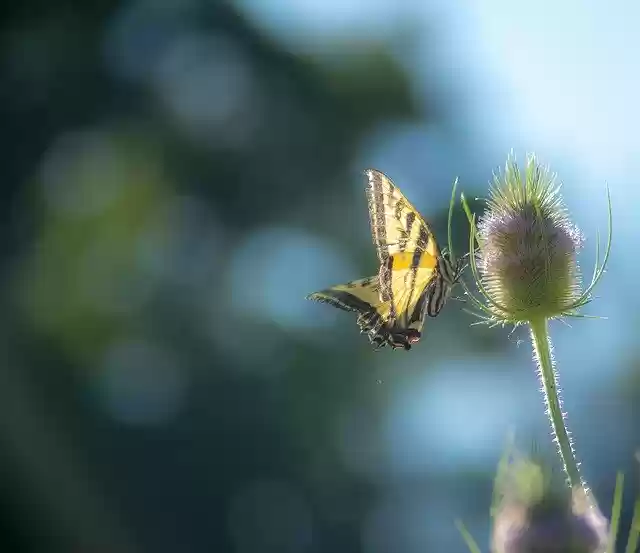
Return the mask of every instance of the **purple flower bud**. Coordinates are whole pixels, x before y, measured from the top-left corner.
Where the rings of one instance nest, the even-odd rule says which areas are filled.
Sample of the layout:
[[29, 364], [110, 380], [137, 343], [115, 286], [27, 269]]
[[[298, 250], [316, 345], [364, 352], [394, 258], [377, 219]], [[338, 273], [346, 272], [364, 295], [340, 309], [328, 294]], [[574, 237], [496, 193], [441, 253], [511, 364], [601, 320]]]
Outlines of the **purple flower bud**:
[[523, 461], [511, 465], [506, 470], [508, 474], [496, 487], [501, 499], [496, 509], [492, 537], [492, 553], [603, 553], [606, 549], [608, 524], [591, 497], [579, 486], [572, 490], [559, 483], [552, 487], [551, 480], [541, 478], [540, 467], [529, 461]]
[[501, 511], [496, 519], [493, 534], [493, 553], [603, 553], [606, 548], [607, 532], [607, 521], [595, 506], [582, 513], [575, 513], [565, 505], [555, 504], [530, 507], [512, 506]]

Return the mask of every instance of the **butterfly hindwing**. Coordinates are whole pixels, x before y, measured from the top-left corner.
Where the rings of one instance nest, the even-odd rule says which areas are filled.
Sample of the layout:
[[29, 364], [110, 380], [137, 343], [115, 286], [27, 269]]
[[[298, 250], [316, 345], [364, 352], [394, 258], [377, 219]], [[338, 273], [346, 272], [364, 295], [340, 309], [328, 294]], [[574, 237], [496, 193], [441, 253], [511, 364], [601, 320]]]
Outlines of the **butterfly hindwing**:
[[368, 277], [332, 287], [309, 295], [308, 299], [330, 304], [343, 310], [364, 313], [376, 309], [381, 303], [379, 295], [379, 286], [377, 277]]
[[[399, 347], [410, 349], [411, 345], [420, 338], [417, 322], [410, 325], [397, 325], [395, 320], [390, 317], [391, 302], [382, 300], [380, 296], [378, 278], [374, 276], [331, 287], [309, 295], [308, 299], [330, 304], [342, 310], [356, 312], [358, 315], [357, 322], [362, 333], [366, 333], [372, 343], [380, 347], [389, 344], [394, 348]], [[419, 321], [420, 329], [423, 323]]]

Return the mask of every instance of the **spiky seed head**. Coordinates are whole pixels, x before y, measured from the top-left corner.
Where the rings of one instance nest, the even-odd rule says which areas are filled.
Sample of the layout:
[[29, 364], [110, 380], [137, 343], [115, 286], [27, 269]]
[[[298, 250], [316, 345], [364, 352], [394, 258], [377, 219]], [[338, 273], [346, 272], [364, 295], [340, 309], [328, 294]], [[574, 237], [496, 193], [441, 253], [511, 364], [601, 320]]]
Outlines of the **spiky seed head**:
[[481, 218], [478, 227], [479, 242], [478, 267], [484, 288], [493, 306], [499, 306], [498, 312], [503, 320], [516, 323], [542, 318], [552, 318], [562, 315], [581, 295], [580, 276], [575, 254], [582, 246], [583, 238], [577, 227], [571, 223], [553, 175], [532, 156], [528, 156], [524, 175], [511, 155], [503, 172], [495, 176], [486, 213]]

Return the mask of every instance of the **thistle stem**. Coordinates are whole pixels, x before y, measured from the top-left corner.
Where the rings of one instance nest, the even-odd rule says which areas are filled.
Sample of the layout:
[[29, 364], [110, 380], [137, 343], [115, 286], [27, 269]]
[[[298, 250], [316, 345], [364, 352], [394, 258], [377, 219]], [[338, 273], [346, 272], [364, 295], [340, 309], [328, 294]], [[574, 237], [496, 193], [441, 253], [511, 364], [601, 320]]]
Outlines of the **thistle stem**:
[[548, 321], [545, 317], [541, 319], [529, 321], [531, 335], [533, 347], [538, 366], [538, 375], [541, 380], [546, 408], [553, 434], [558, 446], [558, 450], [569, 485], [573, 488], [578, 486], [583, 488], [583, 484], [564, 416], [558, 391], [558, 380], [551, 352], [551, 343], [548, 330]]

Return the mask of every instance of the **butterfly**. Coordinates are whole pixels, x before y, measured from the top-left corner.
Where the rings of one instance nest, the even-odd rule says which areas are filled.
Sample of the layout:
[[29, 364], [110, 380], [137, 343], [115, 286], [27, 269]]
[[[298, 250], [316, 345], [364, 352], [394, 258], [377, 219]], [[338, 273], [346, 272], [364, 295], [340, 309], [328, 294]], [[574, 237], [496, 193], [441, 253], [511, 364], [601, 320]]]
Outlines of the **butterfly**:
[[357, 313], [357, 320], [361, 333], [366, 333], [370, 341], [377, 349], [388, 344], [394, 349], [401, 348], [408, 350], [420, 340], [425, 316], [436, 317], [448, 299], [464, 268], [460, 259], [456, 261], [449, 252], [441, 252], [431, 228], [427, 222], [388, 177], [380, 171], [370, 169], [365, 172], [367, 179], [366, 192], [372, 237], [377, 250], [380, 266], [377, 275], [334, 286], [309, 295], [308, 299], [330, 304], [340, 309]]

